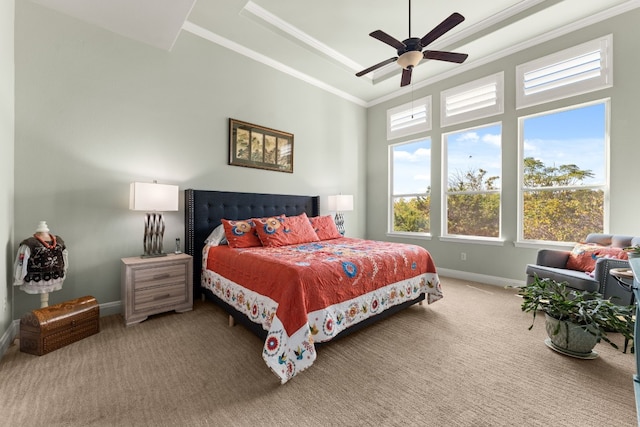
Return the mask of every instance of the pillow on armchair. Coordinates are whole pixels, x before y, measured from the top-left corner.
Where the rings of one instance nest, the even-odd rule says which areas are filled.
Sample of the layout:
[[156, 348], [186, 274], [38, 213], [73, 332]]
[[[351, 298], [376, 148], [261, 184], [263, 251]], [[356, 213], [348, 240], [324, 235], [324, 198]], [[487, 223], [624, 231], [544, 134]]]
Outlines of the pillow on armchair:
[[576, 270], [590, 273], [594, 271], [597, 258], [613, 258], [626, 260], [628, 258], [626, 252], [621, 248], [584, 243], [578, 243], [570, 252], [566, 267], [568, 269]]

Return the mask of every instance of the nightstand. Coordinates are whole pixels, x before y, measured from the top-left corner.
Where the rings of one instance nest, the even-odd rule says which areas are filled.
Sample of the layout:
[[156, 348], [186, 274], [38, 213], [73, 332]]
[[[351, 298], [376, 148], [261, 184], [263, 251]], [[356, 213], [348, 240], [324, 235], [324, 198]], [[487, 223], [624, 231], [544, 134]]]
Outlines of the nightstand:
[[127, 326], [143, 321], [150, 315], [173, 310], [180, 312], [192, 310], [193, 306], [192, 273], [193, 266], [192, 257], [186, 254], [170, 254], [163, 257], [145, 258], [137, 257], [121, 258], [121, 295], [123, 307], [123, 317]]

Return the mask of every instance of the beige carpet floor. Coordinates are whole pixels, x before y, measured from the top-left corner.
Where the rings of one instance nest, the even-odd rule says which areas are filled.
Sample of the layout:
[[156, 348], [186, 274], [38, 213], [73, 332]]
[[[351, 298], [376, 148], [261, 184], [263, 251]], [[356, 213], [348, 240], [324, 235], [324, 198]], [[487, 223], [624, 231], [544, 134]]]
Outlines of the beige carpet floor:
[[[196, 303], [193, 312], [157, 315], [138, 325], [125, 328], [120, 316], [102, 317], [100, 333], [41, 357], [20, 353], [17, 340], [0, 362], [0, 426], [415, 426], [636, 426], [636, 417], [633, 387], [634, 357], [601, 342], [595, 347], [600, 356], [593, 360], [580, 360], [560, 355], [546, 347], [544, 325], [540, 318], [529, 332], [531, 316], [520, 311], [520, 301], [515, 291], [442, 277], [444, 299], [433, 304], [412, 307], [370, 327], [320, 348], [314, 365], [282, 386], [261, 359], [262, 342], [241, 326], [228, 327], [226, 314], [212, 303]], [[622, 344], [621, 336], [611, 335], [615, 342]]]

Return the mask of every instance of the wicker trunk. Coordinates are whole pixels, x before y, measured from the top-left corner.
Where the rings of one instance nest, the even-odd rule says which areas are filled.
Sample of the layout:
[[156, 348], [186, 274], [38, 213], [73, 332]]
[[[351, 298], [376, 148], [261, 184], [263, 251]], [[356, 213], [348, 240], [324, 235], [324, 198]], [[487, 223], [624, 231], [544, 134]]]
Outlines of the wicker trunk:
[[31, 311], [22, 317], [20, 323], [20, 351], [40, 356], [75, 342], [99, 332], [99, 307], [95, 298], [91, 296], [85, 296], [72, 300]]

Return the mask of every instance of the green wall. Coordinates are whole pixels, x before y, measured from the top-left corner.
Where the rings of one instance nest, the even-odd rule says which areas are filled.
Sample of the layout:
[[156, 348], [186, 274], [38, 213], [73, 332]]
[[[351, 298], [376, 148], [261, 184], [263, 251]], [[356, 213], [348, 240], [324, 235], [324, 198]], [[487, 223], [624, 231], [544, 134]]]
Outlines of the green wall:
[[[110, 311], [120, 312], [120, 258], [142, 253], [143, 213], [128, 211], [129, 182], [138, 181], [177, 184], [181, 190], [180, 212], [166, 213], [165, 248], [173, 249], [176, 236], [184, 242], [182, 190], [189, 188], [273, 193], [321, 195], [322, 213], [326, 213], [326, 195], [342, 193], [355, 195], [355, 210], [346, 215], [349, 236], [364, 237], [366, 109], [184, 31], [169, 53], [108, 32], [29, 2], [18, 2], [16, 10], [16, 47], [15, 242], [13, 252], [21, 240], [33, 234], [39, 220], [47, 220], [50, 230], [64, 239], [69, 249], [69, 272], [62, 290], [50, 294], [50, 304], [85, 295], [92, 295]], [[294, 174], [228, 166], [228, 121], [230, 117], [294, 134]], [[39, 306], [39, 297], [15, 290], [15, 317]]]
[[[637, 78], [640, 61], [637, 54], [637, 24], [640, 20], [640, 8], [536, 46], [421, 89], [415, 91], [413, 98], [433, 95], [433, 130], [419, 135], [432, 137], [432, 188], [441, 189], [442, 134], [486, 123], [501, 121], [503, 128], [502, 146], [503, 184], [502, 199], [502, 236], [504, 244], [498, 246], [478, 243], [442, 241], [438, 238], [441, 231], [441, 198], [438, 190], [432, 194], [432, 238], [428, 240], [387, 237], [388, 142], [386, 138], [386, 109], [411, 101], [410, 94], [368, 108], [367, 193], [367, 207], [366, 230], [369, 238], [412, 242], [426, 247], [432, 254], [440, 271], [449, 275], [497, 284], [514, 284], [524, 282], [526, 264], [535, 262], [537, 248], [516, 246], [517, 232], [517, 197], [518, 117], [595, 99], [611, 98], [610, 173], [610, 233], [640, 235], [640, 222], [636, 213], [640, 207], [640, 191], [629, 184], [637, 180], [636, 173], [640, 156], [640, 145], [637, 141], [640, 89]], [[544, 105], [515, 111], [515, 67], [520, 64], [605, 35], [613, 33], [614, 57], [614, 84], [612, 88]], [[440, 129], [440, 91], [501, 71], [505, 73], [505, 111], [503, 115]], [[467, 253], [467, 261], [461, 261], [460, 252]], [[391, 143], [403, 141], [398, 138]]]
[[5, 335], [11, 326], [13, 301], [11, 280], [13, 257], [13, 223], [14, 201], [14, 61], [14, 0], [0, 1], [0, 261], [0, 315], [0, 356], [8, 345], [9, 335]]

